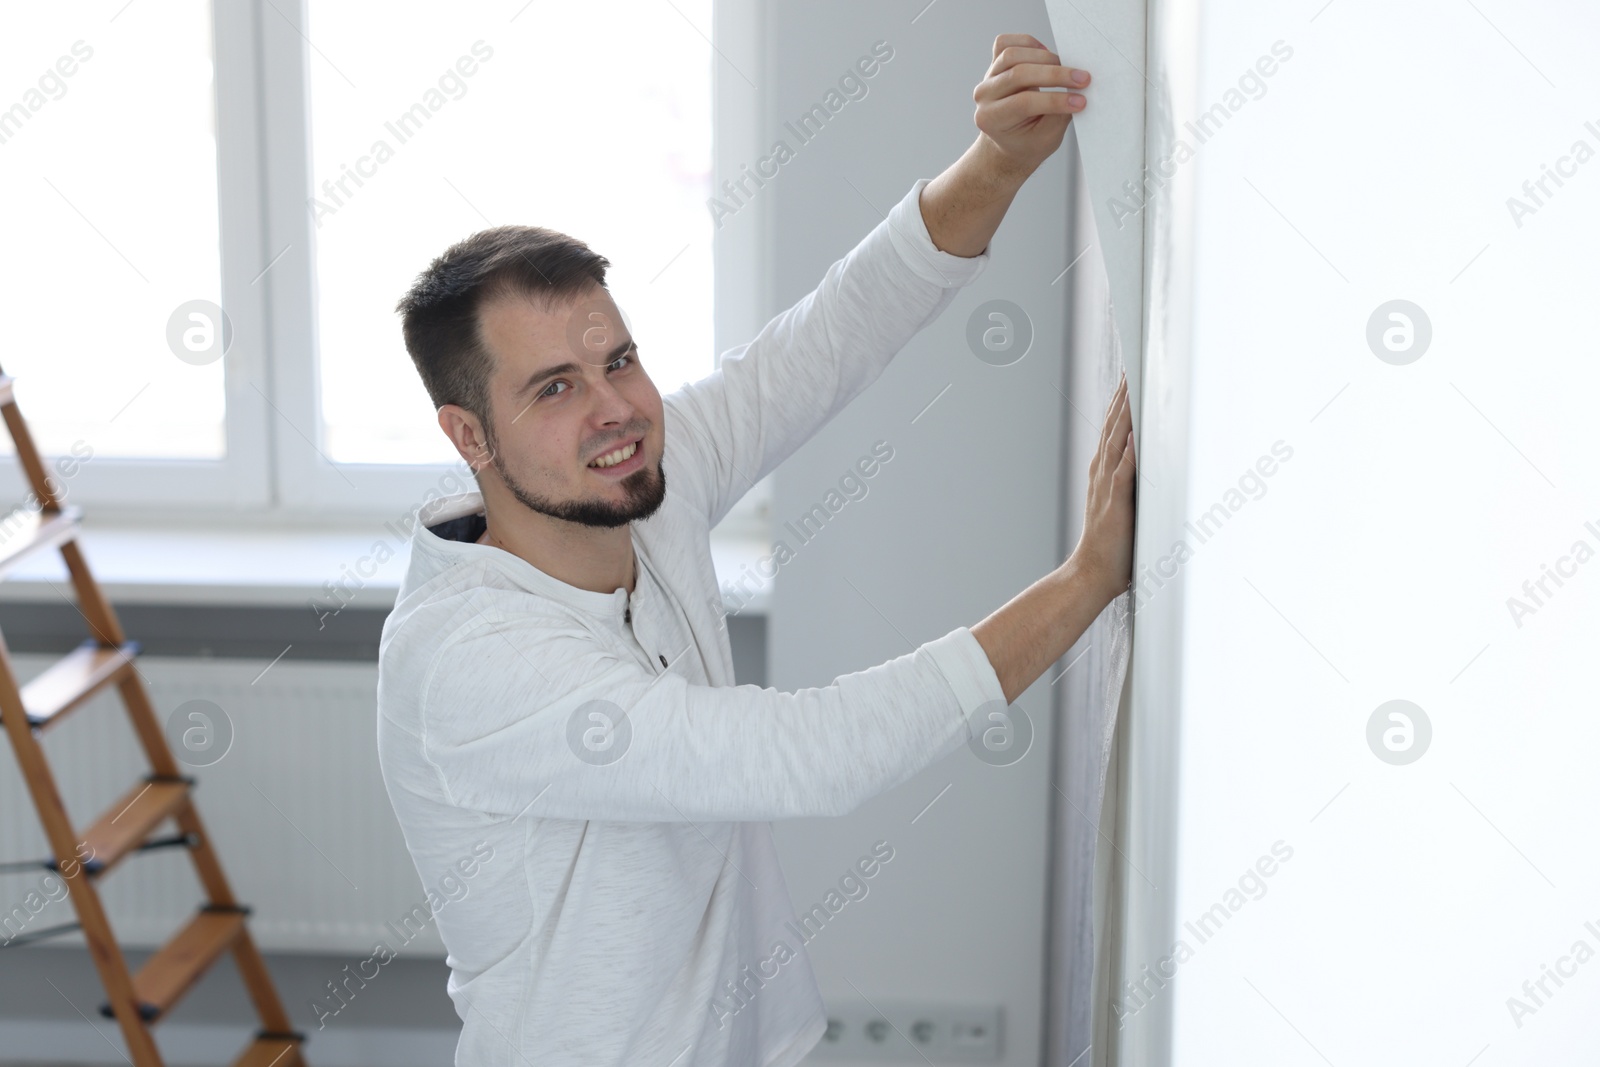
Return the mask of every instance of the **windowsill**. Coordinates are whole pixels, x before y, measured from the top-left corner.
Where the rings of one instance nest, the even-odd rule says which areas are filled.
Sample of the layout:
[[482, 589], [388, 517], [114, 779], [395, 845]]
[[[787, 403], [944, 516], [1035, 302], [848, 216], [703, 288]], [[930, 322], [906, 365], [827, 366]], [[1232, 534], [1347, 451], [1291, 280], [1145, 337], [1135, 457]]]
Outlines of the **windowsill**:
[[[386, 610], [393, 606], [408, 563], [410, 543], [398, 530], [375, 525], [261, 529], [186, 524], [182, 528], [98, 522], [86, 516], [79, 541], [91, 570], [111, 603], [264, 607], [305, 607], [308, 603], [337, 604], [325, 586], [341, 587], [354, 595], [343, 601], [346, 607]], [[719, 528], [710, 534], [713, 562], [729, 612], [763, 617], [768, 609], [770, 585], [748, 597], [729, 597], [728, 586], [746, 570], [757, 573], [756, 560], [771, 553], [771, 545], [751, 531]], [[0, 583], [0, 602], [56, 602], [73, 594], [59, 551], [50, 550], [21, 560]], [[392, 555], [380, 564], [373, 558], [381, 542]]]

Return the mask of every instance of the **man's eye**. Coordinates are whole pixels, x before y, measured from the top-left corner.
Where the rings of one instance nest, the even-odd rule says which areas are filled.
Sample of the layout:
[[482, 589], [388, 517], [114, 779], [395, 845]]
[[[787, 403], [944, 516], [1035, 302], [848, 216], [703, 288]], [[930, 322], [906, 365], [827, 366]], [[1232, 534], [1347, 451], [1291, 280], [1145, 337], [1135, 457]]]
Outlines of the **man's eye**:
[[[637, 344], [629, 352], [608, 364], [608, 369], [614, 368], [625, 361], [635, 361], [638, 351]], [[551, 392], [557, 385], [568, 385], [565, 380], [555, 380], [543, 391], [539, 394], [540, 398], [554, 395], [558, 395]]]

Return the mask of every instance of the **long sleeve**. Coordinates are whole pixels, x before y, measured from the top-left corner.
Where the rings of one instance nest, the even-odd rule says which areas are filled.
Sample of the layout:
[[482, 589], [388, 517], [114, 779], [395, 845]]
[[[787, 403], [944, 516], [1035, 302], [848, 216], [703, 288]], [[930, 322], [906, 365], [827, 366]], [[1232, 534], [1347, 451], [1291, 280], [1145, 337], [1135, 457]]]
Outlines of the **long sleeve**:
[[[645, 822], [752, 821], [843, 814], [961, 746], [968, 739], [968, 716], [1004, 697], [987, 655], [966, 626], [886, 663], [837, 678], [830, 685], [787, 693], [752, 685], [713, 687], [693, 684], [670, 670], [655, 675], [579, 630], [554, 632], [496, 612], [464, 628], [440, 649], [422, 689], [422, 749], [452, 803], [487, 813], [542, 818]], [[584, 732], [598, 729], [610, 746], [585, 746]]]
[[729, 350], [716, 371], [663, 397], [669, 423], [669, 445], [687, 460], [671, 464], [673, 473], [715, 526], [734, 503], [879, 377], [892, 358], [951, 302], [959, 288], [975, 280], [989, 262], [989, 250], [969, 259], [941, 251], [932, 243], [920, 210], [920, 193], [931, 179], [918, 179], [883, 221], [842, 258], [831, 265], [816, 289], [771, 320], [751, 342]]

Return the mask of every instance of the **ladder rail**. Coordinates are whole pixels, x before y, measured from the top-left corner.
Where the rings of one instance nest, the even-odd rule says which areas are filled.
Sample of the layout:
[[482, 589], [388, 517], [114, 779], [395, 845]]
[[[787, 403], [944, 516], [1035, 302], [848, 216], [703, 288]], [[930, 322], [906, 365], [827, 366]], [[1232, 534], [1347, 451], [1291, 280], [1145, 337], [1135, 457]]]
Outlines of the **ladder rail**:
[[60, 511], [60, 500], [49, 480], [47, 472], [14, 396], [13, 381], [0, 370], [0, 378], [3, 382], [3, 395], [0, 399], [0, 411], [15, 446], [17, 458], [42, 509], [47, 512]]
[[[88, 829], [117, 854], [104, 857], [104, 868], [95, 867], [69, 817], [38, 735], [60, 715], [32, 723], [4, 639], [0, 634], [0, 723], [14, 750], [59, 873], [64, 877], [86, 944], [135, 1067], [164, 1067], [152, 1025], [197, 981], [223, 952], [231, 953], [262, 1025], [235, 1060], [236, 1067], [306, 1067], [302, 1047], [306, 1035], [296, 1032], [244, 918], [248, 910], [236, 900], [188, 786], [159, 804], [163, 817], [153, 820], [154, 807], [144, 807], [137, 835], [116, 830], [116, 817], [104, 817]], [[184, 843], [205, 894], [203, 911], [236, 913], [238, 919], [224, 927], [211, 920], [184, 927], [167, 943], [147, 981], [162, 991], [160, 1012], [139, 1001], [139, 992], [95, 885], [123, 855], [180, 841]], [[116, 613], [96, 581], [78, 544], [77, 508], [64, 508], [17, 404], [11, 379], [0, 370], [0, 412], [39, 507], [41, 523], [54, 523], [32, 548], [56, 547], [69, 571], [78, 606], [93, 639], [101, 649], [121, 649], [129, 645]], [[51, 683], [47, 686], [69, 709], [114, 684], [150, 769], [149, 782], [188, 782], [170, 747], [133, 655], [112, 674], [63, 667], [55, 678], [76, 677], [84, 688], [79, 694]], [[177, 836], [161, 839], [149, 836], [166, 820], [177, 825]]]
[[82, 865], [79, 847], [48, 762], [28, 723], [8, 651], [0, 637], [0, 714], [45, 832], [66, 885], [94, 963], [136, 1067], [160, 1067], [162, 1062], [152, 1035], [139, 1019], [129, 969], [98, 895]]

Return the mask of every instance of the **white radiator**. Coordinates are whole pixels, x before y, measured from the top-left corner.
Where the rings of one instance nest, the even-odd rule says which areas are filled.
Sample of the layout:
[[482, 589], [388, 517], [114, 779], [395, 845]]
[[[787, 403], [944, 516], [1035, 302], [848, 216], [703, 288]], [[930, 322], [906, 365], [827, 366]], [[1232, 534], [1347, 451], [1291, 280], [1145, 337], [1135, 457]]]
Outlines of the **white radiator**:
[[[375, 748], [377, 664], [277, 662], [262, 675], [266, 660], [141, 658], [137, 661], [161, 721], [187, 700], [207, 700], [224, 710], [234, 729], [230, 750], [214, 765], [182, 768], [198, 780], [196, 802], [238, 900], [253, 908], [249, 927], [262, 950], [367, 955], [380, 938], [405, 956], [442, 956], [444, 949], [432, 924], [402, 947], [388, 925], [427, 901], [383, 788]], [[147, 773], [142, 754], [114, 687], [73, 711], [43, 736], [57, 784], [77, 828], [85, 827]], [[126, 946], [153, 947], [167, 940], [203, 900], [185, 849], [171, 848], [131, 854], [99, 883], [119, 941]], [[0, 921], [11, 918], [0, 938], [76, 920], [62, 885], [43, 870], [0, 875]], [[47, 856], [44, 838], [9, 742], [0, 741], [0, 862]], [[23, 655], [12, 657], [22, 682], [40, 672], [54, 657]], [[75, 931], [42, 944], [84, 944]], [[176, 832], [169, 820], [155, 836]]]

